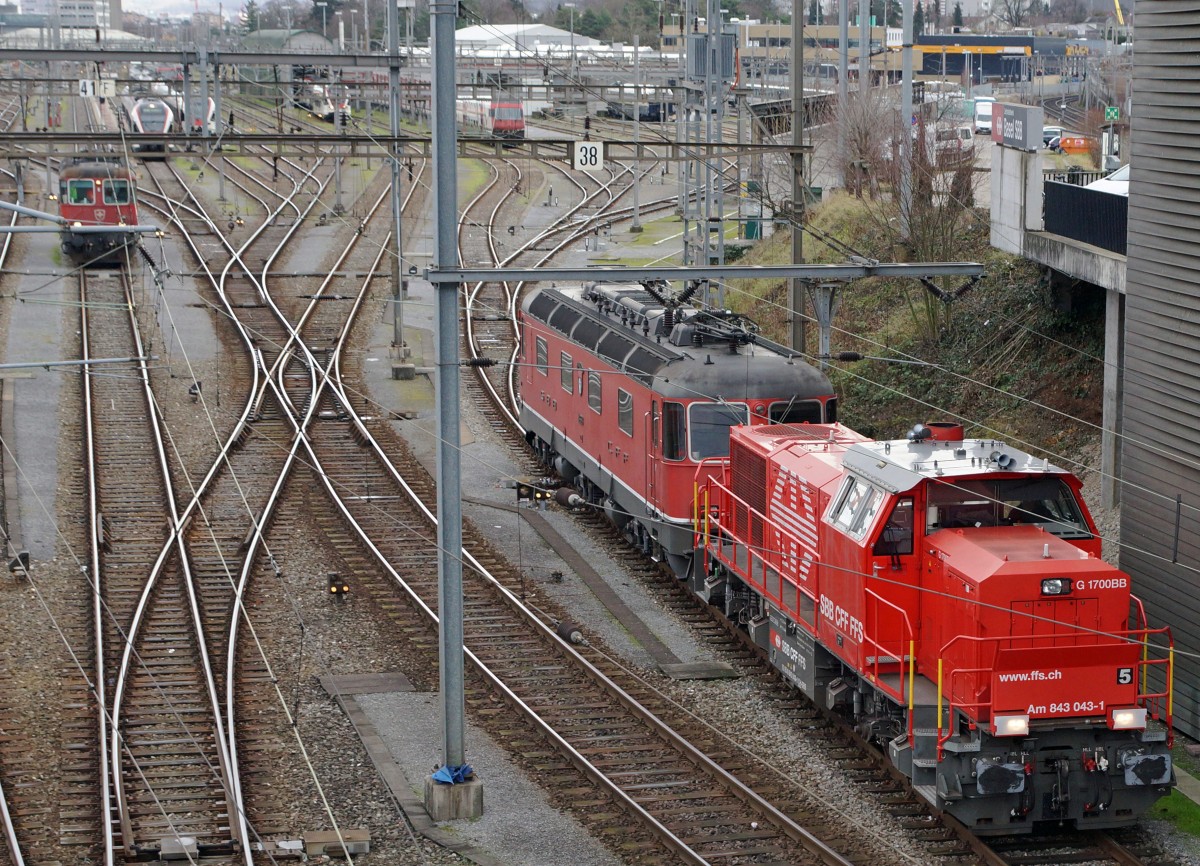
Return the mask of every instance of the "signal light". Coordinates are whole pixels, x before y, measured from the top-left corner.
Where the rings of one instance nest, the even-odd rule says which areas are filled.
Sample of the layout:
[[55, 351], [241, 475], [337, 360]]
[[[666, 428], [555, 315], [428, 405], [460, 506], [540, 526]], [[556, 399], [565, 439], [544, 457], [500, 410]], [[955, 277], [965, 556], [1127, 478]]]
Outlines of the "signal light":
[[350, 590], [349, 584], [341, 578], [340, 573], [332, 572], [327, 575], [329, 594], [330, 592], [331, 596], [341, 598], [348, 594]]
[[553, 498], [553, 493], [550, 491], [541, 487], [535, 482], [531, 480], [521, 481], [516, 482], [517, 501], [527, 500], [539, 503], [546, 502]]

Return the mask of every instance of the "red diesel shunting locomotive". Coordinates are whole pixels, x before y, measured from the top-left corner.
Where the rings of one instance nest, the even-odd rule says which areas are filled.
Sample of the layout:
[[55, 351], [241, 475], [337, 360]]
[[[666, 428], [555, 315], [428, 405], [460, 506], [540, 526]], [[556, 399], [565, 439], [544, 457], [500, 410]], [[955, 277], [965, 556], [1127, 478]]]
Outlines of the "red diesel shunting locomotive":
[[1127, 575], [1099, 559], [1101, 542], [1073, 474], [995, 440], [965, 439], [960, 424], [917, 425], [907, 441], [876, 442], [836, 424], [733, 427], [728, 458], [697, 471], [696, 554], [692, 585], [743, 625], [788, 679], [819, 704], [846, 712], [863, 734], [885, 745], [890, 758], [936, 808], [947, 811], [981, 834], [1028, 833], [1041, 821], [1104, 829], [1132, 823], [1175, 783], [1169, 750], [1173, 650], [1168, 629], [1150, 629]]
[[[60, 233], [62, 250], [77, 264], [91, 265], [119, 263], [128, 245], [135, 242], [135, 235], [120, 228], [138, 225], [135, 174], [120, 162], [94, 159], [63, 168], [60, 172], [60, 215], [66, 222]], [[112, 226], [114, 231], [79, 231], [75, 229], [101, 227]]]

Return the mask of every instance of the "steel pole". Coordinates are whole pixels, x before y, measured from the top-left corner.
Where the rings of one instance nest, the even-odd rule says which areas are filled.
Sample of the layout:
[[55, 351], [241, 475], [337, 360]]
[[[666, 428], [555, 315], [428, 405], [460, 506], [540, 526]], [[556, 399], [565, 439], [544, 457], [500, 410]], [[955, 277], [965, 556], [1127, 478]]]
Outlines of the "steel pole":
[[[804, 17], [803, 0], [794, 0], [792, 15], [792, 36], [793, 50], [791, 59], [790, 80], [792, 95], [792, 142], [795, 147], [791, 158], [793, 207], [790, 222], [792, 263], [797, 264], [804, 262], [803, 245], [803, 226], [807, 205], [807, 182], [805, 178], [803, 156], [799, 148], [804, 144], [804, 46], [803, 27]], [[789, 315], [790, 319], [789, 346], [801, 352], [805, 351], [804, 314], [805, 298], [803, 280], [793, 278], [789, 283]]]
[[913, 83], [913, 38], [914, 0], [902, 0], [902, 97], [900, 141], [900, 206], [899, 221], [902, 240], [907, 241], [911, 235], [911, 217], [913, 193], [912, 174], [913, 170], [912, 151]]
[[[634, 124], [633, 137], [635, 152], [640, 156], [640, 103], [642, 92], [641, 87], [640, 64], [640, 35], [634, 34], [634, 41], [635, 103], [633, 120]], [[640, 163], [635, 163], [633, 170], [633, 216], [630, 230], [635, 233], [643, 231], [640, 219]], [[660, 112], [662, 107], [660, 101]]]
[[387, 6], [387, 20], [390, 97], [389, 109], [391, 142], [389, 148], [395, 253], [392, 259], [391, 273], [393, 294], [393, 346], [400, 361], [404, 361], [403, 305], [407, 292], [403, 265], [401, 171], [397, 140], [400, 132], [401, 97], [400, 92], [399, 35], [399, 9], [394, 0], [390, 0]]
[[846, 123], [848, 109], [849, 4], [852, 0], [838, 0], [839, 51], [838, 84], [838, 109], [839, 121], [837, 125], [837, 160], [843, 188], [848, 186], [847, 169], [847, 148]]
[[[465, 712], [463, 640], [461, 479], [460, 475], [458, 303], [461, 282], [438, 283], [436, 302], [437, 469], [440, 647], [440, 685], [443, 706], [444, 760], [447, 767], [456, 768], [465, 764], [464, 721]], [[458, 4], [449, 0], [435, 0], [430, 5], [433, 35], [432, 120], [435, 228], [436, 238], [432, 271], [455, 267], [458, 261], [455, 100], [455, 18]]]
[[859, 89], [861, 94], [866, 95], [870, 86], [870, 0], [859, 0]]

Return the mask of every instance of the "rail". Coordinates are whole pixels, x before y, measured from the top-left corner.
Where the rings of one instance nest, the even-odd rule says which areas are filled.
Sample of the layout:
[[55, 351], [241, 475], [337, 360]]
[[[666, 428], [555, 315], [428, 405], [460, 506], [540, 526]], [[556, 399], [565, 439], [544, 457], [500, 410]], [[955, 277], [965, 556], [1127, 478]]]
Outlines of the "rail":
[[1083, 186], [1104, 178], [1113, 172], [1098, 170], [1086, 170], [1076, 166], [1072, 166], [1066, 169], [1043, 169], [1043, 180], [1066, 183], [1076, 186]]
[[[24, 866], [24, 861], [19, 842], [2, 784], [0, 784], [0, 821], [13, 866]], [[13, 235], [9, 232], [0, 243], [0, 268], [6, 263], [11, 249]], [[19, 215], [15, 212], [11, 212], [9, 219], [9, 225], [16, 225]], [[3, 526], [4, 534], [6, 538], [10, 537], [8, 526]], [[4, 170], [4, 174], [15, 177], [14, 173]], [[6, 130], [11, 126], [11, 117], [5, 126]], [[86, 383], [90, 377], [83, 375], [82, 380]], [[6, 551], [11, 555], [15, 555], [16, 550]]]
[[[1090, 648], [1139, 644], [1142, 648], [1142, 656], [1134, 665], [1139, 669], [1133, 680], [1142, 682], [1133, 701], [1149, 710], [1151, 718], [1162, 721], [1168, 730], [1168, 743], [1172, 743], [1174, 643], [1169, 626], [1155, 629], [1139, 628], [1104, 633], [1102, 637], [1112, 638], [1109, 642], [1075, 645]], [[990, 676], [995, 672], [995, 664], [983, 664], [977, 667], [956, 667], [946, 670], [946, 660], [953, 645], [962, 642], [980, 646], [987, 644], [999, 651], [1001, 644], [1023, 641], [1063, 640], [1064, 634], [1052, 634], [987, 637], [961, 634], [953, 637], [942, 646], [937, 661], [937, 737], [938, 759], [942, 759], [945, 744], [954, 734], [954, 727], [950, 723], [955, 709], [973, 711], [975, 723], [991, 718], [992, 700], [960, 701], [954, 698], [954, 686], [957, 678], [974, 674]], [[1160, 692], [1144, 691], [1148, 668], [1164, 666], [1165, 688]], [[1164, 635], [1167, 639], [1166, 656], [1162, 658], [1148, 658], [1151, 635]], [[1153, 711], [1154, 707], [1161, 707], [1161, 711]], [[1077, 715], [1095, 715], [1091, 712]], [[990, 692], [990, 687], [980, 693]]]
[[[787, 835], [817, 855], [825, 863], [850, 865], [848, 861], [758, 796], [748, 787], [660, 720], [633, 696], [621, 688], [559, 636], [537, 616], [531, 616], [524, 603], [494, 577], [485, 565], [464, 548], [462, 552], [464, 567], [494, 586], [509, 607], [521, 613], [529, 626], [571, 656], [592, 680], [603, 686], [632, 712], [645, 720], [663, 739], [688, 756], [693, 763], [722, 779], [742, 802], [761, 810]], [[532, 707], [527, 704], [496, 674], [489, 669], [469, 648], [464, 648], [466, 657], [481, 675], [563, 751], [569, 762], [647, 824], [683, 861], [700, 865], [709, 862], [695, 853], [688, 844], [652, 815], [641, 802], [621, 788], [619, 784], [574, 747]], [[318, 471], [318, 477], [335, 503], [376, 559], [380, 567], [433, 623], [438, 623], [438, 616], [364, 532], [343, 500], [341, 492], [324, 471]], [[436, 517], [395, 467], [356, 412], [348, 419], [356, 427], [358, 440], [377, 455], [384, 469], [431, 523], [436, 524]], [[341, 382], [333, 382], [335, 391], [348, 407], [353, 405]], [[310, 446], [309, 453], [315, 468], [322, 469], [318, 457]]]

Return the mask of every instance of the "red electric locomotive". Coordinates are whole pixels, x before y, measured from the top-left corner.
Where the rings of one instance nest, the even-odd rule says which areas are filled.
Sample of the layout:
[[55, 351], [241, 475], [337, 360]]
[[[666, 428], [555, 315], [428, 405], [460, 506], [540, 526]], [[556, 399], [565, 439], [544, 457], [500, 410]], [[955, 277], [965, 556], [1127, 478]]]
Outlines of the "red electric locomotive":
[[[66, 222], [60, 233], [62, 250], [74, 263], [87, 265], [120, 263], [127, 246], [135, 242], [134, 235], [118, 227], [138, 225], [135, 174], [121, 162], [91, 159], [63, 168], [60, 172], [60, 215]], [[107, 226], [113, 227], [112, 231], [101, 230]]]
[[960, 424], [917, 425], [907, 441], [871, 441], [837, 424], [734, 427], [727, 459], [700, 465], [696, 478], [697, 553], [690, 582], [750, 633], [784, 675], [818, 704], [845, 711], [862, 733], [884, 745], [891, 759], [936, 808], [951, 813], [980, 834], [1029, 833], [1041, 822], [1107, 829], [1134, 822], [1175, 783], [1170, 754], [1172, 651], [1169, 630], [1150, 628], [1127, 575], [1099, 559], [1101, 543], [1074, 476], [1036, 457], [993, 440], [965, 439]]
[[837, 402], [828, 379], [793, 351], [762, 338], [750, 320], [725, 312], [704, 311], [667, 297], [665, 287], [635, 284], [599, 284], [583, 288], [535, 290], [524, 299], [522, 310], [521, 422], [528, 440], [550, 464], [590, 502], [603, 505], [611, 518], [651, 555], [667, 555], [678, 573], [687, 573], [693, 545], [692, 496], [697, 467], [710, 458], [728, 455], [729, 429], [738, 424], [834, 422]]

